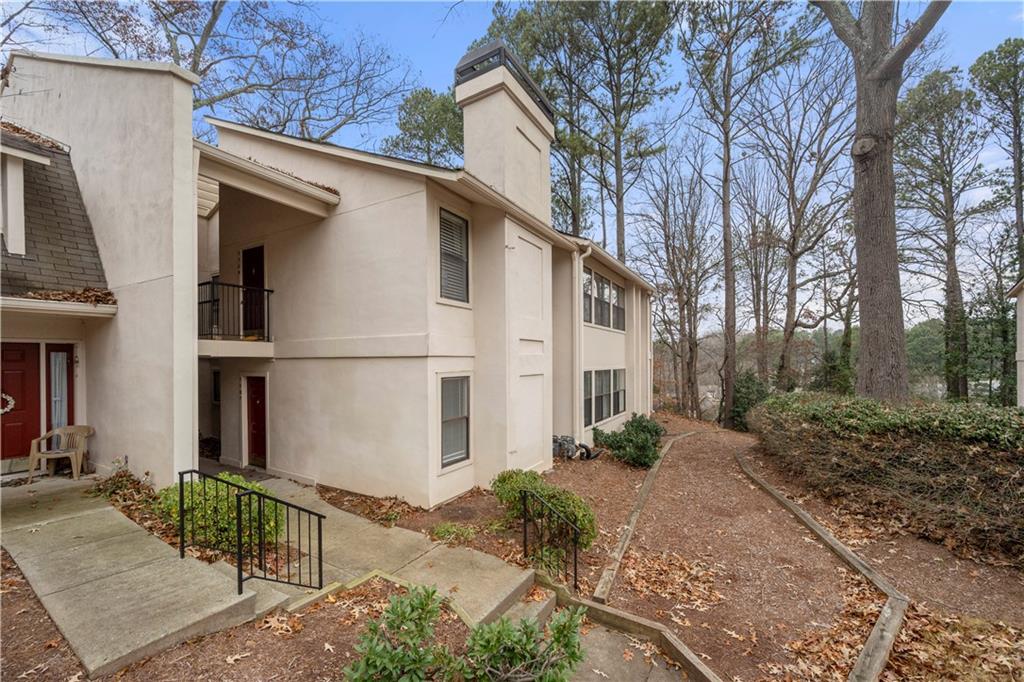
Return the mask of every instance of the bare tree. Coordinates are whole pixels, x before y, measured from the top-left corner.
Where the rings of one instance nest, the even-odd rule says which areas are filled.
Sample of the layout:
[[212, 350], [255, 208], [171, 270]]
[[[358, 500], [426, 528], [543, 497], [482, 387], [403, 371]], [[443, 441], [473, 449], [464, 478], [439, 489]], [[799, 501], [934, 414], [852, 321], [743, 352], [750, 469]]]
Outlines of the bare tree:
[[653, 157], [640, 183], [643, 199], [643, 211], [637, 218], [637, 243], [632, 260], [656, 283], [655, 329], [661, 341], [671, 349], [677, 408], [684, 414], [698, 418], [702, 415], [699, 379], [699, 328], [708, 310], [706, 299], [714, 284], [720, 265], [718, 257], [720, 247], [714, 229], [711, 197], [704, 180], [688, 166], [684, 157], [689, 156], [698, 169], [703, 168], [704, 152], [699, 146], [672, 146]]
[[705, 132], [718, 143], [721, 170], [714, 189], [720, 201], [724, 273], [724, 350], [722, 372], [722, 410], [719, 421], [726, 427], [732, 426], [736, 365], [736, 285], [731, 206], [732, 188], [733, 144], [748, 130], [737, 114], [760, 81], [803, 48], [803, 42], [796, 33], [780, 31], [779, 25], [787, 8], [787, 4], [762, 0], [741, 3], [728, 0], [715, 0], [709, 2], [689, 4], [683, 17], [679, 46], [687, 67], [689, 82], [701, 110], [709, 125]]
[[802, 259], [817, 248], [846, 208], [849, 193], [845, 183], [847, 168], [842, 164], [843, 154], [853, 132], [852, 82], [846, 57], [833, 45], [825, 43], [783, 66], [758, 88], [749, 105], [751, 151], [765, 160], [775, 186], [784, 199], [785, 221], [780, 237], [785, 257], [785, 314], [776, 383], [785, 391], [796, 387], [791, 358], [792, 341], [798, 328], [814, 329], [823, 321], [820, 315], [805, 320], [800, 313], [799, 291], [830, 275], [827, 270], [813, 269], [805, 272], [800, 266]]
[[737, 289], [746, 293], [754, 322], [754, 342], [758, 377], [763, 382], [769, 382], [768, 336], [783, 301], [782, 290], [784, 285], [785, 273], [781, 232], [785, 217], [784, 197], [763, 164], [750, 157], [737, 166], [735, 203], [738, 210], [736, 236], [736, 249], [738, 269], [744, 280]]
[[340, 44], [329, 35], [311, 8], [299, 3], [277, 3], [248, 0], [230, 3], [225, 0], [178, 2], [170, 0], [87, 2], [79, 0], [50, 0], [31, 7], [28, 11], [45, 19], [50, 31], [88, 36], [96, 52], [120, 59], [138, 59], [171, 62], [203, 78], [194, 90], [194, 109], [227, 109], [241, 122], [320, 141], [329, 138], [344, 126], [378, 122], [391, 115], [411, 85], [408, 66], [396, 60], [386, 48], [358, 34], [350, 43]]
[[854, 167], [853, 209], [856, 240], [862, 345], [858, 364], [857, 393], [879, 399], [900, 402], [909, 398], [909, 383], [896, 234], [893, 146], [897, 99], [905, 63], [926, 37], [950, 4], [949, 0], [933, 0], [918, 18], [897, 39], [893, 0], [878, 0], [860, 3], [860, 17], [855, 17], [846, 2], [811, 0], [827, 18], [835, 34], [847, 47], [852, 55], [856, 80], [856, 115], [855, 138], [851, 151]]

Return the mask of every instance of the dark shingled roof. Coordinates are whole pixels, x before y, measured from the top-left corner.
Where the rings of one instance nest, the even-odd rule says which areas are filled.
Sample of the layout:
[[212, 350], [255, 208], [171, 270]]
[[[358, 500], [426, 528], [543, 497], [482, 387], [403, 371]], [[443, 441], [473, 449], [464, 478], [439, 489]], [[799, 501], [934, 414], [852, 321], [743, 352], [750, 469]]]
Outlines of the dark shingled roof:
[[89, 218], [85, 208], [69, 153], [61, 144], [3, 121], [0, 125], [0, 142], [5, 146], [49, 157], [51, 162], [49, 166], [27, 160], [24, 164], [25, 256], [9, 254], [5, 242], [2, 247], [2, 272], [0, 276], [0, 292], [6, 296], [21, 296], [32, 291], [77, 290], [88, 288], [106, 289], [107, 284], [103, 267]]

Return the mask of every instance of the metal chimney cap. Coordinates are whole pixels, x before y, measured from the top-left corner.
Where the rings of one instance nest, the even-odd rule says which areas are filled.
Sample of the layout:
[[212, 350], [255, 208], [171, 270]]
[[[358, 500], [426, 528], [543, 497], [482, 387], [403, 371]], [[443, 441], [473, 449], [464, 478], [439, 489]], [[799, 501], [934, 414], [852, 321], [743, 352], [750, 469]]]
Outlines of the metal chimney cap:
[[458, 61], [455, 70], [455, 85], [460, 85], [501, 66], [507, 68], [525, 90], [531, 99], [550, 121], [554, 121], [554, 109], [540, 88], [531, 77], [524, 66], [503, 40], [497, 39], [471, 50]]

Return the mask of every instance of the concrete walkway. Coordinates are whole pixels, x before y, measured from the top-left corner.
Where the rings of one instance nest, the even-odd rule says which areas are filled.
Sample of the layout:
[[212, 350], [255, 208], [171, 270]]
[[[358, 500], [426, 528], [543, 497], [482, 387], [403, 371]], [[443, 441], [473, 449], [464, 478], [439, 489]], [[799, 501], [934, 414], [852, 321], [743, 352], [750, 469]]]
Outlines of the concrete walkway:
[[634, 646], [636, 640], [622, 633], [599, 626], [594, 626], [583, 634], [582, 641], [585, 657], [572, 679], [577, 682], [601, 682], [605, 680], [617, 681], [656, 682], [679, 681], [685, 679], [681, 671], [669, 667], [662, 657], [654, 657], [650, 662], [646, 662], [643, 651]]
[[387, 528], [333, 506], [321, 499], [315, 488], [276, 478], [259, 481], [272, 495], [326, 515], [323, 526], [324, 585], [331, 581], [345, 583], [374, 571], [379, 571], [413, 583], [436, 586], [440, 595], [449, 597], [455, 609], [470, 625], [496, 620], [533, 586], [533, 572], [509, 564], [491, 555], [464, 547], [450, 547], [433, 541], [421, 533], [397, 527]]
[[178, 551], [125, 517], [104, 499], [85, 494], [95, 481], [44, 478], [30, 485], [3, 488], [0, 504], [2, 530], [0, 541], [17, 563], [49, 614], [91, 676], [114, 672], [134, 661], [195, 636], [240, 623], [253, 616], [256, 596], [250, 589], [237, 596], [234, 579], [193, 558], [179, 559]]

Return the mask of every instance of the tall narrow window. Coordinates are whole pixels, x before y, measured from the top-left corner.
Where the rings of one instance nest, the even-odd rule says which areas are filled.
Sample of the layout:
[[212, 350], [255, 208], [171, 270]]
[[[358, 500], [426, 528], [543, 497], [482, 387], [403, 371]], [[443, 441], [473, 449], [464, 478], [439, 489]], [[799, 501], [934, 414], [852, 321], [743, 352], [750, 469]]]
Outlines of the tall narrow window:
[[219, 369], [212, 370], [211, 379], [211, 383], [212, 403], [220, 405], [221, 399], [221, 374]]
[[626, 326], [625, 305], [625, 289], [618, 285], [612, 284], [612, 291], [613, 328], [624, 331]]
[[584, 268], [583, 287], [583, 320], [588, 323], [592, 322], [593, 288], [593, 272], [588, 268]]
[[612, 406], [611, 401], [612, 394], [611, 377], [611, 370], [594, 371], [594, 422], [598, 423], [612, 416], [611, 410]]
[[593, 384], [593, 374], [590, 370], [583, 373], [583, 388], [584, 398], [583, 402], [584, 418], [584, 426], [590, 426], [593, 422], [593, 400], [592, 396]]
[[596, 281], [595, 323], [606, 327], [610, 326], [610, 284], [609, 280], [597, 274]]
[[613, 414], [617, 415], [625, 411], [625, 369], [615, 369], [613, 379]]
[[442, 298], [469, 303], [469, 247], [468, 222], [459, 216], [442, 209], [440, 213], [440, 293]]
[[442, 414], [441, 457], [442, 468], [467, 460], [469, 456], [469, 377], [447, 377], [441, 379], [441, 410]]

